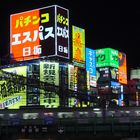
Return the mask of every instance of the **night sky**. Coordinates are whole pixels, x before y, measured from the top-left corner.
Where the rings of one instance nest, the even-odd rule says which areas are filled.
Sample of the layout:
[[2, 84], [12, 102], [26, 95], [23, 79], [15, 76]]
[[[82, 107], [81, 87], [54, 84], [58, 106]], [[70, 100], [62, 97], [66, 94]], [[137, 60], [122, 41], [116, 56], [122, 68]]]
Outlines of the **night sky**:
[[140, 8], [139, 3], [136, 3], [136, 1], [119, 0], [115, 0], [110, 1], [106, 0], [78, 0], [2, 0], [0, 7], [0, 54], [3, 58], [9, 52], [10, 40], [10, 15], [12, 14], [43, 7], [56, 4], [65, 8], [69, 9], [70, 15], [70, 24], [86, 29], [86, 47], [97, 49], [101, 48], [110, 47], [126, 53], [127, 57], [127, 61], [128, 69], [136, 67], [140, 67], [140, 53], [139, 49], [140, 45]]

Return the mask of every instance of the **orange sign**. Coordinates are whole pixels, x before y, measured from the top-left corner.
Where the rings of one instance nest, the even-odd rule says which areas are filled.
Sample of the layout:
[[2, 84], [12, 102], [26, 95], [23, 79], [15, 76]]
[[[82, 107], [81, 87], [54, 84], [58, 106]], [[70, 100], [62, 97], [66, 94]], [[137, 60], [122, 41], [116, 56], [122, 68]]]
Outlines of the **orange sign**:
[[10, 51], [11, 59], [17, 61], [29, 60], [34, 58], [38, 58], [42, 56], [57, 56], [69, 59], [69, 18], [68, 14], [69, 12], [68, 10], [61, 7], [54, 5], [56, 6], [51, 6], [39, 9], [37, 9], [20, 13], [11, 15], [10, 20], [10, 24], [11, 29], [10, 34]]
[[119, 76], [118, 75], [119, 79], [119, 82], [123, 84], [127, 84], [127, 70], [126, 57], [125, 53], [119, 52], [119, 66], [118, 70]]
[[39, 53], [38, 51], [40, 47], [39, 42], [38, 33], [40, 22], [39, 10], [33, 10], [35, 11], [24, 12], [26, 13], [16, 14], [11, 16], [11, 49], [10, 51], [12, 56], [11, 57], [15, 59], [21, 61], [19, 60], [29, 59], [34, 57], [38, 58], [39, 57]]

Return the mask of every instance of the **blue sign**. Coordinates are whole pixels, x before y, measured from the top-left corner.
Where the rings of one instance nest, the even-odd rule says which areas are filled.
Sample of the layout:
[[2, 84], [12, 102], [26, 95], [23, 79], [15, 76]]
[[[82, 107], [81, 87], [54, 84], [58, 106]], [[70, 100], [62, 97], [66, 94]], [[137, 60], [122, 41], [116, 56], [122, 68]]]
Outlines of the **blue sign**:
[[86, 48], [86, 71], [89, 71], [90, 72], [90, 76], [96, 76], [96, 51], [92, 49]]

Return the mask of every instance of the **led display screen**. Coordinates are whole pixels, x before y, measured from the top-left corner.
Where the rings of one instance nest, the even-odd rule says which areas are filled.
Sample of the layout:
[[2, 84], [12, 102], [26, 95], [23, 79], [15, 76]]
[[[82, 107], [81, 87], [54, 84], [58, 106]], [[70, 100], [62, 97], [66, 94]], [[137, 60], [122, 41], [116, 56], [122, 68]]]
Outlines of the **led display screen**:
[[19, 67], [9, 68], [1, 69], [5, 72], [0, 73], [0, 77], [1, 76], [4, 78], [0, 80], [0, 109], [6, 109], [4, 108], [13, 109], [19, 109], [20, 106], [26, 106], [26, 78], [26, 73], [27, 67], [25, 66], [21, 66]]
[[105, 48], [103, 49], [97, 49], [96, 52], [96, 66], [99, 67], [104, 67], [109, 66], [113, 67], [118, 68], [119, 64], [118, 57], [118, 51], [110, 48]]
[[127, 69], [126, 58], [126, 54], [121, 52], [119, 52], [119, 69], [118, 67], [119, 73], [119, 82], [123, 84], [127, 84]]
[[74, 26], [72, 26], [72, 42], [73, 58], [73, 62], [75, 66], [84, 67], [85, 67], [85, 30], [81, 28]]
[[110, 71], [108, 67], [103, 67], [105, 68], [97, 68], [97, 73], [96, 71], [97, 77], [98, 82], [101, 81], [106, 81], [110, 80]]
[[57, 6], [52, 6], [44, 8], [38, 9], [37, 9], [20, 13], [11, 15], [10, 18], [10, 26], [11, 24], [10, 33], [10, 51], [11, 59], [14, 60], [18, 61], [29, 60], [34, 58], [38, 58], [44, 56], [60, 56], [65, 58], [69, 58], [69, 52], [68, 54], [69, 46], [69, 27], [68, 10], [61, 8]]
[[86, 48], [86, 71], [89, 71], [90, 73], [90, 85], [96, 87], [96, 51], [88, 48]]

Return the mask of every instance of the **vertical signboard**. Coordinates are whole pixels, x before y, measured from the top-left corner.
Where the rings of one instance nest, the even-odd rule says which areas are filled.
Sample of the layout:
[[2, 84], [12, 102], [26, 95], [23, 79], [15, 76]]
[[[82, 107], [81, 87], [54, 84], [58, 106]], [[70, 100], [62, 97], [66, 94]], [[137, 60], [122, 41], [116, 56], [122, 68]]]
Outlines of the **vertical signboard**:
[[110, 76], [111, 80], [116, 81], [118, 81], [118, 69], [116, 68], [110, 68]]
[[126, 54], [121, 52], [119, 52], [119, 69], [118, 67], [119, 75], [119, 82], [123, 84], [127, 84], [127, 69], [126, 58]]
[[74, 90], [74, 66], [69, 64], [68, 67], [68, 89], [73, 90]]
[[87, 90], [90, 90], [90, 73], [91, 72], [87, 71], [87, 77], [86, 75], [87, 81]]
[[40, 105], [40, 83], [39, 79], [40, 75], [40, 67], [38, 62], [36, 63], [29, 63], [27, 67], [27, 93], [26, 91], [27, 95], [27, 106], [31, 106]]
[[78, 78], [78, 67], [74, 67], [74, 91], [77, 91]]
[[86, 94], [87, 85], [86, 87], [87, 83], [86, 76], [86, 70], [81, 68], [78, 68], [77, 78], [78, 76], [77, 81], [77, 90], [82, 92]]
[[[59, 63], [53, 62], [41, 61], [40, 64], [40, 81], [45, 83], [51, 84], [57, 86], [59, 85]], [[45, 86], [43, 90], [42, 88], [40, 91], [40, 105], [44, 105], [46, 109], [47, 108], [55, 108], [59, 106], [59, 97], [56, 92], [52, 92], [47, 89], [47, 85], [46, 88]], [[46, 85], [48, 84], [44, 84]]]
[[49, 6], [51, 7], [47, 7], [33, 10], [20, 13], [11, 15], [10, 18], [10, 51], [11, 59], [16, 61], [31, 60], [29, 59], [39, 58], [43, 56], [58, 56], [62, 57], [69, 58], [69, 52], [68, 54], [69, 46], [69, 25], [68, 14], [68, 10], [61, 8], [57, 6]]
[[81, 28], [74, 26], [72, 26], [72, 42], [73, 58], [73, 62], [75, 66], [84, 67], [85, 67], [85, 30]]
[[92, 86], [96, 87], [96, 51], [88, 48], [86, 48], [86, 71], [88, 72], [89, 70], [90, 78], [90, 86]]
[[67, 9], [57, 6], [57, 55], [61, 57], [68, 58], [69, 60], [69, 11]]
[[64, 89], [64, 91], [68, 89], [68, 65], [64, 63], [59, 63], [59, 86], [63, 87], [62, 88], [63, 91]]
[[22, 66], [18, 67], [8, 68], [2, 69], [4, 71], [0, 75], [4, 78], [0, 80], [0, 109], [6, 109], [4, 108], [13, 109], [19, 109], [21, 105], [22, 106], [26, 106], [26, 78], [25, 78], [27, 74], [26, 75], [27, 67], [28, 66]]
[[109, 48], [108, 47], [109, 53], [109, 66], [117, 68], [119, 67], [118, 53], [118, 50], [113, 49]]
[[40, 64], [40, 81], [46, 82], [50, 84], [52, 84], [58, 86], [59, 84], [59, 63], [53, 62], [45, 62], [41, 61]]
[[99, 67], [104, 67], [109, 66], [113, 67], [118, 68], [119, 63], [118, 58], [118, 51], [110, 48], [103, 48], [105, 49], [100, 49], [96, 50], [96, 66]]

